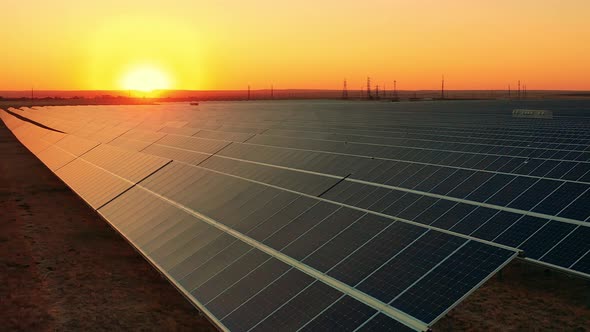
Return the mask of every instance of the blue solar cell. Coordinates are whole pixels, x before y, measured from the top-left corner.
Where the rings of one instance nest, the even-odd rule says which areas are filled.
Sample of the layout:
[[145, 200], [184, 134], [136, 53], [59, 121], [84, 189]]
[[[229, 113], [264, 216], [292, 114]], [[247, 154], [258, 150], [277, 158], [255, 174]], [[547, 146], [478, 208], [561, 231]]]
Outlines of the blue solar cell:
[[540, 159], [535, 159], [531, 158], [526, 161], [519, 167], [513, 171], [515, 173], [524, 175], [528, 175], [532, 172], [544, 162], [544, 160]]
[[390, 166], [383, 172], [372, 180], [373, 182], [382, 184], [386, 182], [392, 177], [399, 172], [410, 165], [410, 163], [402, 162], [389, 162], [393, 164], [386, 166]]
[[292, 204], [300, 204], [294, 201], [299, 197], [294, 194], [285, 192], [281, 192], [266, 204], [257, 210], [246, 216], [235, 225], [234, 228], [241, 233], [246, 233], [253, 229], [260, 223], [268, 219], [288, 206]]
[[348, 198], [348, 196], [344, 196], [346, 191], [351, 187], [356, 186], [360, 186], [360, 184], [348, 181], [343, 181], [332, 188], [322, 195], [321, 196], [321, 197], [326, 199], [338, 201], [342, 201], [347, 198]]
[[550, 160], [546, 160], [546, 161], [529, 174], [533, 176], [543, 177], [548, 173], [558, 166], [560, 162], [558, 161]]
[[471, 212], [476, 209], [476, 206], [468, 204], [462, 203], [456, 203], [452, 208], [446, 211], [441, 213], [439, 218], [434, 221], [431, 225], [432, 226], [445, 229], [449, 229], [451, 228]]
[[402, 183], [406, 181], [407, 179], [412, 177], [418, 172], [425, 166], [421, 164], [411, 164], [387, 180], [385, 183], [386, 184], [393, 186], [401, 186], [403, 187]]
[[236, 331], [248, 331], [258, 323], [276, 310], [285, 302], [292, 298], [312, 283], [314, 279], [306, 274], [296, 269], [292, 269], [283, 275], [236, 309], [227, 316], [222, 319], [222, 323], [231, 330]]
[[495, 194], [485, 202], [488, 203], [503, 206], [505, 206], [521, 194], [527, 190], [530, 186], [534, 184], [537, 180], [536, 178], [522, 177], [517, 177], [501, 189]]
[[257, 226], [247, 233], [247, 235], [259, 241], [262, 241], [292, 220], [313, 207], [317, 202], [317, 201], [307, 197], [299, 197], [299, 198], [265, 220], [260, 222]]
[[380, 187], [373, 187], [373, 191], [356, 203], [355, 202], [354, 206], [362, 208], [367, 209], [381, 199], [391, 192], [391, 189]]
[[423, 278], [393, 301], [391, 305], [429, 324], [451, 306], [488, 276], [496, 270], [511, 257], [515, 255], [514, 252], [473, 241], [470, 241], [433, 270], [427, 274]]
[[369, 208], [371, 210], [380, 212], [403, 197], [406, 193], [406, 192], [398, 190], [390, 190], [390, 192], [386, 195], [372, 204]]
[[[460, 167], [469, 160], [475, 156], [474, 154], [460, 153], [451, 153], [453, 154], [449, 154], [448, 162], [446, 164], [451, 166]], [[456, 157], [452, 159], [453, 156], [457, 156]]]
[[354, 172], [350, 177], [356, 179], [373, 182], [375, 178], [376, 178], [388, 170], [392, 166], [391, 164], [396, 162], [385, 160], [371, 160], [371, 166], [359, 170]]
[[369, 185], [347, 181], [343, 181], [334, 188], [335, 189], [341, 185], [346, 186], [346, 189], [342, 190], [337, 196], [330, 196], [328, 195], [331, 190], [330, 190], [325, 194], [321, 197], [340, 202], [344, 202], [348, 200], [354, 201], [355, 200], [362, 199], [362, 197], [368, 193], [371, 189]]
[[[463, 147], [462, 151], [472, 153], [480, 153], [482, 149], [482, 146], [477, 144], [462, 144], [464, 148]], [[477, 158], [479, 159], [483, 156], [475, 154], [473, 158]]]
[[585, 174], [589, 172], [590, 172], [590, 163], [581, 163], [577, 162], [564, 176], [563, 174], [562, 179], [575, 181], [579, 179]]
[[446, 153], [443, 151], [428, 151], [424, 153], [420, 154], [416, 160], [418, 162], [431, 163], [435, 164], [438, 157]]
[[437, 219], [444, 213], [457, 204], [456, 202], [443, 199], [437, 199], [436, 202], [426, 209], [416, 217], [413, 220], [423, 224], [429, 225]]
[[316, 281], [307, 288], [284, 304], [283, 306], [266, 318], [258, 325], [253, 328], [252, 331], [295, 331], [307, 323], [341, 297], [343, 294], [320, 281]]
[[351, 194], [345, 199], [339, 201], [347, 205], [357, 206], [358, 203], [364, 199], [369, 195], [374, 192], [377, 188], [374, 186], [362, 184], [356, 184], [351, 186], [348, 191]]
[[556, 152], [556, 150], [553, 150], [545, 149], [541, 155], [539, 157], [543, 159], [551, 159]]
[[478, 238], [490, 241], [497, 237], [502, 232], [507, 229], [515, 223], [522, 215], [510, 212], [500, 211], [491, 218], [484, 224], [474, 232], [471, 235]]
[[576, 159], [576, 161], [584, 161], [586, 162], [590, 161], [590, 153], [586, 152], [582, 153]]
[[559, 179], [561, 178], [566, 174], [574, 167], [577, 165], [577, 162], [569, 161], [562, 161], [559, 165], [554, 168], [544, 176], [546, 177]]
[[308, 231], [281, 251], [294, 258], [301, 260], [310, 254], [333, 237], [348, 227], [366, 213], [348, 208], [341, 208], [311, 229], [307, 230]]
[[449, 230], [463, 234], [468, 235], [484, 224], [484, 223], [498, 212], [498, 210], [482, 207], [478, 207], [466, 216]]
[[493, 242], [498, 243], [508, 246], [513, 247], [517, 247], [524, 241], [546, 224], [549, 220], [530, 216], [523, 216], [518, 220], [509, 228], [503, 233], [498, 236]]
[[431, 174], [431, 176], [415, 186], [413, 189], [428, 192], [430, 191], [444, 180], [450, 175], [455, 172], [455, 169], [446, 167], [439, 167], [435, 172]]
[[358, 289], [382, 301], [387, 303], [393, 299], [437, 264], [467, 241], [467, 240], [450, 235], [433, 231], [429, 231], [420, 238], [405, 249], [402, 253], [398, 255], [376, 271], [357, 286]]
[[516, 169], [521, 166], [526, 159], [524, 158], [518, 158], [514, 157], [516, 158], [510, 158], [510, 159], [507, 163], [500, 167], [497, 171], [502, 172], [511, 173]]
[[[476, 165], [477, 165], [486, 157], [483, 155], [474, 154], [473, 157], [463, 163], [461, 167], [470, 168], [475, 168], [477, 169]], [[472, 148], [466, 152], [479, 153], [481, 149], [481, 146], [473, 145], [472, 144]]]
[[[569, 160], [575, 160], [580, 156], [582, 152], [578, 151], [569, 151], [569, 153], [562, 159]], [[578, 146], [574, 145], [569, 148], [573, 149], [576, 149], [577, 147]]]
[[263, 241], [263, 243], [277, 250], [281, 250], [304, 233], [314, 226], [320, 223], [337, 210], [339, 206], [326, 202], [320, 202], [301, 215], [290, 221], [284, 227], [280, 229]]
[[[450, 158], [454, 158], [456, 156], [453, 154], [451, 154], [447, 151], [440, 151], [443, 153], [440, 153], [432, 157], [431, 163], [441, 165], [448, 165], [448, 164], [447, 160]], [[436, 148], [438, 147], [432, 146], [432, 148]], [[439, 147], [444, 149], [444, 146]]]
[[312, 320], [299, 331], [353, 331], [374, 315], [378, 311], [346, 295]]
[[368, 214], [358, 220], [337, 236], [325, 244], [302, 261], [320, 271], [325, 272], [337, 264], [343, 259], [378, 233], [394, 221], [389, 219]]
[[426, 229], [401, 222], [397, 222], [392, 224], [388, 227], [341, 262], [328, 272], [329, 275], [352, 286], [354, 286], [378, 268], [425, 232]]
[[237, 308], [269, 284], [288, 271], [290, 267], [277, 259], [272, 258], [254, 270], [250, 273], [246, 275], [236, 283], [219, 295], [210, 301], [205, 303], [208, 309], [217, 317], [224, 317]]
[[194, 253], [170, 270], [169, 274], [176, 278], [181, 278], [185, 276], [190, 272], [201, 265], [211, 257], [217, 254], [238, 240], [236, 238], [224, 233], [213, 239], [207, 244]]
[[235, 242], [199, 266], [195, 266], [195, 269], [179, 280], [179, 283], [185, 288], [190, 290], [194, 289], [236, 261], [240, 257], [250, 251], [252, 247], [241, 241], [235, 241]]
[[584, 221], [590, 217], [590, 190], [588, 190], [581, 195], [574, 201], [562, 211], [557, 216], [568, 218]]
[[495, 174], [484, 172], [476, 172], [470, 177], [447, 194], [450, 196], [460, 198], [464, 198], [483, 184], [491, 178]]
[[590, 227], [578, 226], [578, 227], [544, 256], [541, 257], [541, 261], [568, 268], [573, 264], [589, 250], [590, 250], [590, 241], [587, 240], [590, 238]]
[[262, 264], [270, 259], [270, 256], [263, 252], [257, 249], [253, 249], [246, 254], [240, 257], [236, 257], [237, 260], [226, 268], [207, 280], [191, 287], [187, 289], [204, 304], [208, 302], [220, 294], [251, 271], [255, 270], [257, 268]]
[[[417, 216], [422, 214], [440, 199], [427, 196], [421, 196], [418, 200], [401, 212], [398, 216], [399, 217], [410, 220], [418, 221], [416, 218]], [[428, 221], [431, 222], [432, 220]]]
[[431, 192], [438, 194], [445, 195], [456, 187], [464, 181], [473, 174], [476, 172], [468, 170], [461, 169], [457, 169], [455, 172], [437, 186]]
[[[482, 170], [486, 168], [486, 167], [500, 157], [496, 156], [485, 156], [477, 163], [471, 167], [469, 168], [472, 168]], [[465, 167], [469, 167], [470, 166], [466, 166], [470, 163], [466, 163], [465, 166]]]
[[578, 179], [577, 181], [583, 182], [590, 183], [590, 171], [587, 172]]
[[510, 207], [527, 211], [534, 207], [536, 205], [548, 195], [552, 193], [556, 189], [564, 183], [560, 181], [551, 180], [547, 179], [542, 179], [537, 182], [508, 205]]
[[579, 271], [590, 275], [590, 252], [587, 252], [584, 256], [575, 263], [571, 268], [577, 271]]
[[408, 176], [400, 185], [401, 187], [408, 188], [413, 188], [420, 183], [428, 178], [436, 172], [440, 167], [436, 166], [426, 165], [419, 169], [420, 170], [413, 174]]
[[465, 199], [481, 202], [485, 201], [497, 192], [503, 187], [515, 178], [515, 176], [502, 174], [494, 174], [488, 181], [484, 183], [478, 188], [469, 194]]
[[422, 149], [402, 148], [402, 150], [404, 153], [400, 155], [396, 154], [395, 155], [395, 156], [399, 156], [399, 159], [411, 161], [415, 161], [422, 152], [423, 151]]
[[381, 212], [389, 215], [396, 216], [402, 211], [413, 204], [415, 202], [422, 196], [417, 194], [411, 193], [406, 193], [405, 195], [391, 204]]
[[[539, 144], [533, 144], [533, 147], [535, 147], [535, 149], [530, 150], [529, 158], [540, 158], [541, 154], [542, 156], [544, 152], [544, 150], [540, 148], [542, 146]], [[540, 161], [539, 166], [541, 162], [542, 163], [543, 160], [538, 160]]]
[[526, 257], [537, 259], [545, 254], [550, 249], [560, 241], [574, 229], [577, 225], [556, 221], [549, 221], [545, 226], [523, 243], [519, 248], [523, 250]]
[[543, 200], [536, 206], [533, 209], [534, 212], [537, 212], [551, 215], [555, 215], [567, 206], [577, 198], [582, 193], [590, 188], [590, 185], [577, 183], [566, 182]]
[[[500, 156], [494, 161], [485, 167], [485, 170], [492, 171], [497, 171], [503, 167], [508, 163], [510, 163], [513, 158], [504, 156]], [[521, 165], [516, 165], [519, 166]], [[513, 169], [515, 168], [514, 166]]]
[[551, 158], [554, 159], [567, 159], [565, 158], [569, 153], [570, 152], [565, 150], [569, 149], [569, 145], [565, 145], [562, 147], [560, 147], [558, 148], [563, 150], [558, 150], [553, 154]]

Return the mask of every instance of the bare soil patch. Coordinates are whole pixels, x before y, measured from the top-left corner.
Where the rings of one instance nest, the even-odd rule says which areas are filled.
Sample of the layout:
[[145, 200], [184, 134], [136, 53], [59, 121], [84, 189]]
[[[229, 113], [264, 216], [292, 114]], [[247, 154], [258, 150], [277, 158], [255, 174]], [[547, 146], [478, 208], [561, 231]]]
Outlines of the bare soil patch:
[[492, 278], [437, 323], [434, 327], [433, 331], [588, 331], [590, 327], [590, 280], [584, 279], [541, 267], [530, 263], [516, 260], [504, 268], [501, 273]]

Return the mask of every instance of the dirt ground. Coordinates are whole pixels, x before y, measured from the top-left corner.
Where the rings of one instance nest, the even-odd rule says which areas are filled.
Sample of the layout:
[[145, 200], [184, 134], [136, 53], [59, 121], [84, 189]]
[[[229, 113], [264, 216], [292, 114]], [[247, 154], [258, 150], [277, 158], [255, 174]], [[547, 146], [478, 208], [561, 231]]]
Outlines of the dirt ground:
[[433, 331], [590, 331], [590, 280], [584, 279], [534, 265], [523, 261], [515, 260], [503, 269], [500, 274], [493, 277], [443, 318], [433, 327]]
[[[0, 121], [0, 330], [5, 331], [117, 331], [121, 330], [160, 331], [214, 331], [212, 325], [192, 306], [88, 206], [72, 192], [50, 171], [16, 140]], [[494, 277], [435, 325], [433, 331], [585, 331], [590, 329], [590, 281], [574, 277], [521, 262], [515, 261], [505, 268], [500, 276]]]
[[25, 148], [16, 139], [0, 120], [0, 331], [119, 331], [123, 330], [144, 331], [214, 331], [214, 327], [88, 206], [72, 192], [50, 171]]

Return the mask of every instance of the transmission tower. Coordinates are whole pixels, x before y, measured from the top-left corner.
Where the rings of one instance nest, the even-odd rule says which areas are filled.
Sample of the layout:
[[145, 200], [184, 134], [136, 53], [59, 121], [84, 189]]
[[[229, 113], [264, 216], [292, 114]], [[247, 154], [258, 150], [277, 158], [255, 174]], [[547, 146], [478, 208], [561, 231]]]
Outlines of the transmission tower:
[[343, 84], [342, 99], [346, 100], [347, 98], [348, 100], [348, 95], [347, 82], [345, 78]]
[[270, 95], [270, 99], [274, 99], [274, 87], [275, 86], [271, 85]]
[[248, 85], [247, 96], [247, 97], [248, 102], [251, 98], [251, 89], [250, 85]]
[[394, 88], [393, 95], [394, 93], [394, 98], [398, 98], [397, 89], [397, 85], [396, 87], [397, 83], [395, 79], [394, 82]]
[[370, 77], [367, 77], [367, 99], [372, 99], [371, 90], [371, 84]]
[[441, 99], [444, 99], [445, 98], [444, 95], [445, 82], [444, 75], [442, 75], [441, 91]]

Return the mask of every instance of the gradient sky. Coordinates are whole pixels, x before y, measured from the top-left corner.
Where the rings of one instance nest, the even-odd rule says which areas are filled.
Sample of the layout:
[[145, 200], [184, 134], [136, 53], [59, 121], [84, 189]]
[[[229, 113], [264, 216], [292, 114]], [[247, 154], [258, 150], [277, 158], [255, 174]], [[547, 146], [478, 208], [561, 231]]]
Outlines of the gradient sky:
[[530, 89], [590, 89], [590, 0], [504, 1], [444, 0], [355, 0], [304, 0], [134, 1], [89, 1], [59, 0], [47, 1], [3, 0], [1, 9], [2, 53], [0, 57], [0, 90], [49, 89], [123, 89], [122, 82], [129, 71], [138, 66], [149, 66], [165, 73], [173, 89], [245, 89], [249, 83], [253, 89], [268, 88], [272, 82], [276, 88], [317, 88], [340, 89], [344, 78], [348, 79], [349, 90], [364, 86], [367, 75], [377, 84], [391, 86], [394, 79], [398, 81], [398, 89], [435, 89], [439, 87], [441, 74], [445, 73], [448, 89], [503, 89], [521, 79]]

